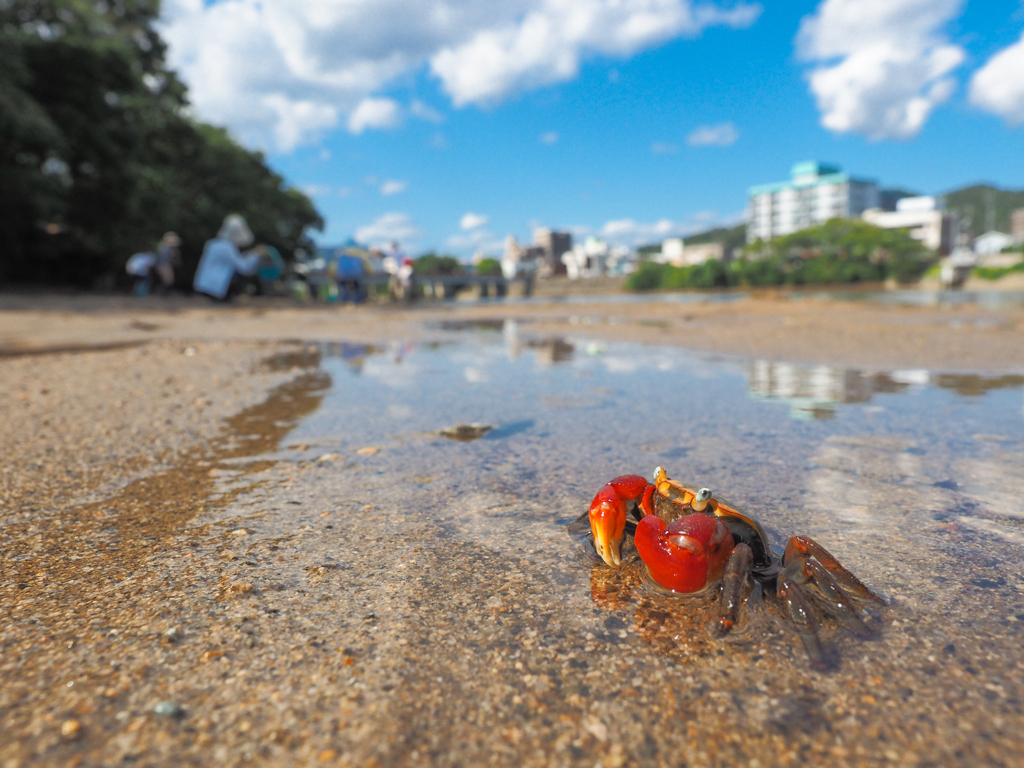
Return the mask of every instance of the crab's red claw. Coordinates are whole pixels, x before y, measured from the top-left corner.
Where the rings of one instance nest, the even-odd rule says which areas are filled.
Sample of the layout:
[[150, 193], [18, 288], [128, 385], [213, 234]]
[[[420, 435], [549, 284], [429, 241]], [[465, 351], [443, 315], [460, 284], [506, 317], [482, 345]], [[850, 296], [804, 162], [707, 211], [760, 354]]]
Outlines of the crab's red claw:
[[642, 498], [649, 485], [645, 478], [637, 475], [625, 475], [616, 478], [604, 486], [593, 499], [589, 512], [595, 550], [608, 566], [617, 567], [621, 564], [621, 546], [629, 504], [637, 501]]
[[589, 515], [595, 550], [608, 566], [617, 567], [621, 564], [621, 546], [626, 520], [626, 504], [618, 495], [610, 484], [603, 487], [594, 498], [589, 511]]
[[684, 593], [696, 592], [721, 578], [734, 544], [733, 536], [722, 523], [709, 515], [693, 514], [679, 519], [668, 525], [654, 515], [645, 516], [637, 525], [635, 544], [638, 552], [655, 582], [672, 591]]

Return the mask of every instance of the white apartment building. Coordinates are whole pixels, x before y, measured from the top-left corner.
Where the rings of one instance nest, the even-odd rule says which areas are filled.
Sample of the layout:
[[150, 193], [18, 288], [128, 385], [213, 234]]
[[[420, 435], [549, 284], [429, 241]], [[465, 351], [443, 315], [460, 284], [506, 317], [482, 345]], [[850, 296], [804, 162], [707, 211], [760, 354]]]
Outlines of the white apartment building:
[[942, 205], [933, 197], [906, 197], [897, 201], [895, 211], [885, 211], [875, 208], [869, 209], [861, 215], [866, 222], [883, 229], [907, 229], [911, 237], [919, 241], [927, 247], [945, 255], [950, 252], [954, 238], [953, 218], [942, 209]]
[[676, 267], [684, 267], [702, 264], [709, 260], [723, 260], [725, 256], [724, 246], [721, 242], [704, 243], [687, 246], [682, 238], [669, 238], [662, 241], [661, 252], [651, 257], [654, 262], [667, 263]]
[[837, 166], [811, 161], [798, 163], [792, 167], [790, 181], [754, 186], [748, 190], [747, 243], [753, 242], [758, 239], [767, 240], [802, 230], [835, 218], [858, 218], [865, 210], [879, 207], [879, 192], [877, 184], [872, 181], [852, 178]]
[[975, 239], [973, 249], [976, 254], [985, 255], [999, 254], [1003, 249], [1014, 245], [1014, 240], [1012, 236], [1008, 234], [996, 231], [991, 231], [983, 234]]

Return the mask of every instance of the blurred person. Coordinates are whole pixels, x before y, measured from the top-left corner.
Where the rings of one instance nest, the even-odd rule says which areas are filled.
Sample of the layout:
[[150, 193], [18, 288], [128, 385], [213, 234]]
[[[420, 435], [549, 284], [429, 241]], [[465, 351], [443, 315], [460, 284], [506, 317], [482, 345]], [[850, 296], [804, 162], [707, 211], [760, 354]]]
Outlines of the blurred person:
[[174, 231], [168, 231], [163, 236], [157, 248], [154, 270], [159, 282], [159, 287], [162, 294], [167, 295], [173, 287], [175, 268], [181, 266], [180, 246], [181, 242], [180, 238]]
[[136, 296], [148, 296], [151, 290], [156, 259], [153, 253], [147, 252], [142, 252], [132, 255], [127, 261], [125, 267], [127, 274], [132, 277], [132, 293]]
[[254, 250], [260, 257], [260, 262], [257, 273], [259, 282], [259, 294], [264, 295], [273, 294], [284, 274], [286, 265], [278, 250], [273, 245], [259, 244]]
[[389, 254], [384, 260], [384, 270], [392, 275], [390, 282], [390, 289], [393, 297], [401, 301], [407, 301], [412, 299], [412, 280], [414, 269], [412, 260], [402, 251], [397, 241], [393, 241], [390, 246]]
[[251, 281], [261, 265], [261, 256], [256, 251], [243, 254], [239, 250], [253, 244], [254, 237], [244, 218], [237, 214], [230, 214], [225, 218], [216, 238], [206, 242], [194, 279], [194, 290], [221, 301], [227, 301], [241, 291], [247, 281]]
[[384, 265], [385, 259], [384, 255], [378, 248], [368, 248], [367, 255], [372, 273], [379, 274], [387, 272]]

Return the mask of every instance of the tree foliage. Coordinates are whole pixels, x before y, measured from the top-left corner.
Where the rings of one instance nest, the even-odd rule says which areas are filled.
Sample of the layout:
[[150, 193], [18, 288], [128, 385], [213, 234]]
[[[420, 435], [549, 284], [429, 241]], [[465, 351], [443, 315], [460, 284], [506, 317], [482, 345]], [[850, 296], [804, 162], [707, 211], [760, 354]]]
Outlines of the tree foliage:
[[261, 154], [240, 148], [224, 131], [192, 120], [187, 113], [186, 88], [165, 65], [165, 46], [153, 26], [159, 15], [158, 0], [0, 0], [0, 280], [91, 285], [101, 278], [122, 274], [124, 261], [134, 252], [151, 249], [165, 230], [176, 230], [182, 238], [187, 280], [206, 240], [215, 234], [226, 212], [239, 212], [247, 218], [258, 240], [287, 253], [306, 243], [304, 231], [323, 222], [307, 196], [287, 187], [266, 165]]
[[815, 285], [881, 281], [892, 278], [903, 284], [917, 279], [936, 261], [937, 256], [903, 230], [882, 229], [857, 220], [834, 219], [821, 225], [764, 243], [759, 241], [749, 246], [740, 258], [728, 263], [711, 260], [699, 265], [682, 267], [646, 262], [627, 281], [627, 287], [633, 290], [728, 287], [741, 286]]
[[484, 258], [476, 265], [475, 272], [480, 275], [491, 275], [498, 276], [502, 275], [502, 270], [500, 260], [493, 258]]
[[415, 273], [421, 275], [451, 275], [463, 273], [462, 263], [455, 257], [431, 252], [415, 259], [413, 263]]

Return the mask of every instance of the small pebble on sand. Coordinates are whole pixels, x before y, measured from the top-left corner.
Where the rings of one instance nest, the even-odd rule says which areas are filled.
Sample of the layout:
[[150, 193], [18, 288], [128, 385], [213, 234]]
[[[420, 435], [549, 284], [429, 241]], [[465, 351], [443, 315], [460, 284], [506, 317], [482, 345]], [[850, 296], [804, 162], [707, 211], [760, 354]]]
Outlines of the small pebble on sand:
[[70, 739], [74, 739], [78, 737], [81, 731], [81, 726], [79, 721], [74, 719], [70, 719], [63, 722], [61, 728], [61, 732], [64, 737]]
[[243, 581], [238, 581], [231, 584], [226, 591], [227, 596], [231, 596], [242, 595], [251, 592], [253, 589], [253, 585], [251, 582]]
[[179, 704], [167, 701], [163, 701], [156, 704], [153, 709], [155, 715], [167, 717], [182, 717], [185, 711]]
[[439, 434], [449, 439], [457, 441], [471, 441], [479, 439], [495, 428], [493, 425], [478, 423], [460, 424], [453, 427], [448, 427], [440, 430]]

